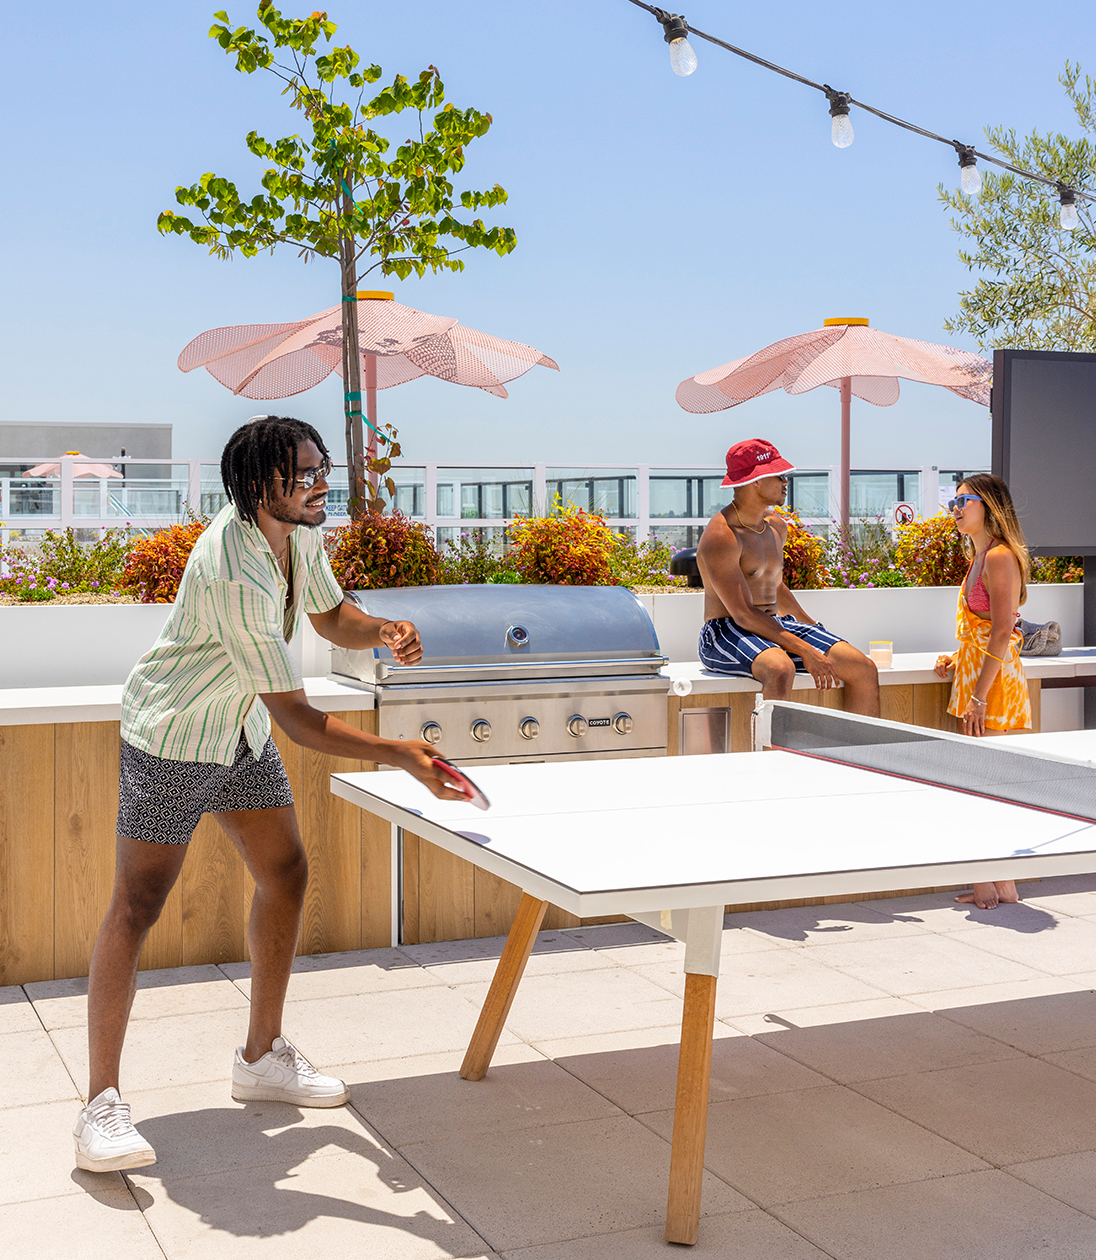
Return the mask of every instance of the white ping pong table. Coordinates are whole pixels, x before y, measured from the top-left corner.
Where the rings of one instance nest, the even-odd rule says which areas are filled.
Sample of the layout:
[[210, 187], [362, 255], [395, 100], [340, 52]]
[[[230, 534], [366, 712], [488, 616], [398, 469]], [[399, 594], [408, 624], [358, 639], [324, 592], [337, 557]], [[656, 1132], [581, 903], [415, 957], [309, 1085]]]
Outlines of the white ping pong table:
[[[547, 907], [551, 903], [579, 917], [626, 915], [685, 943], [685, 986], [665, 1235], [670, 1242], [693, 1244], [698, 1235], [716, 991], [724, 910], [726, 904], [882, 892], [907, 888], [1096, 871], [1096, 824], [783, 750], [720, 755], [499, 766], [475, 770], [475, 778], [492, 803], [489, 813], [460, 802], [439, 801], [407, 774], [357, 773], [332, 775], [332, 792], [399, 826], [518, 886], [524, 893], [461, 1069], [461, 1077], [477, 1081], [485, 1076]], [[1096, 731], [992, 740], [994, 747], [1016, 754], [1018, 778], [1052, 764], [1096, 766]], [[926, 730], [922, 734], [970, 746], [971, 740]], [[757, 725], [764, 743], [767, 705], [761, 705]]]

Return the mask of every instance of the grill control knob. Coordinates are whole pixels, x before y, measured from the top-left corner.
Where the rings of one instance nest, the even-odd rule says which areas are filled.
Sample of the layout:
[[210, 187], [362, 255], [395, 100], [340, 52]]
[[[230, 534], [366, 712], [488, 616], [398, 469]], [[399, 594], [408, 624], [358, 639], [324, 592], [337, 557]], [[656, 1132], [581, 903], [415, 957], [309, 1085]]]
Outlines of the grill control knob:
[[478, 742], [486, 742], [491, 738], [492, 728], [490, 722], [484, 719], [480, 719], [473, 722], [471, 728], [471, 736]]
[[633, 718], [628, 714], [623, 712], [616, 715], [613, 720], [613, 725], [618, 734], [625, 735], [630, 734], [633, 728]]
[[531, 717], [527, 717], [521, 721], [519, 729], [522, 737], [528, 740], [536, 739], [540, 731], [540, 725], [538, 720]]
[[567, 728], [570, 734], [575, 737], [579, 737], [585, 735], [587, 731], [587, 722], [581, 715], [575, 715], [570, 718], [567, 723]]
[[440, 725], [435, 722], [427, 722], [421, 727], [420, 737], [427, 742], [435, 745], [441, 741], [443, 731]]

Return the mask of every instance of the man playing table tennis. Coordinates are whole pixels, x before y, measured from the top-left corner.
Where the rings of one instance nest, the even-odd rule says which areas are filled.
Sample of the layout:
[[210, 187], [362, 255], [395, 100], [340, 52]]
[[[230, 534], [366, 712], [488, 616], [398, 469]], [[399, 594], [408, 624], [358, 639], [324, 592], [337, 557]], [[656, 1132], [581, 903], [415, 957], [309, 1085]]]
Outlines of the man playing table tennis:
[[280, 1100], [300, 1106], [331, 1107], [347, 1100], [344, 1082], [320, 1075], [281, 1034], [282, 1011], [296, 945], [308, 871], [289, 784], [271, 733], [270, 714], [294, 742], [331, 755], [369, 760], [406, 769], [442, 799], [466, 799], [432, 763], [433, 748], [423, 741], [390, 741], [356, 729], [309, 705], [288, 646], [304, 609], [320, 635], [346, 648], [389, 647], [398, 662], [413, 663], [423, 654], [417, 630], [410, 622], [381, 622], [346, 601], [327, 560], [321, 536], [331, 464], [321, 438], [314, 428], [293, 418], [257, 417], [233, 433], [222, 456], [221, 473], [230, 504], [209, 524], [188, 559], [171, 616], [157, 642], [130, 673], [122, 697], [120, 801], [114, 893], [91, 960], [88, 994], [90, 1099], [74, 1126], [77, 1165], [90, 1171], [112, 1171], [152, 1164], [157, 1156], [136, 1130], [118, 1093], [120, 1056], [136, 985], [139, 953], [183, 866], [192, 833], [203, 813], [212, 813], [240, 853], [256, 884], [247, 933], [252, 972], [248, 1034], [232, 1065], [232, 1096], [238, 1100]]
[[866, 655], [810, 618], [783, 582], [783, 553], [788, 525], [776, 508], [785, 501], [789, 473], [794, 468], [768, 440], [750, 439], [734, 444], [727, 453], [724, 486], [734, 487], [734, 501], [709, 521], [696, 553], [705, 591], [705, 624], [700, 636], [699, 657], [705, 667], [715, 672], [758, 679], [765, 699], [790, 700], [795, 672], [810, 673], [817, 688], [825, 690], [844, 683], [844, 710], [869, 716], [879, 715], [879, 686], [876, 666]]

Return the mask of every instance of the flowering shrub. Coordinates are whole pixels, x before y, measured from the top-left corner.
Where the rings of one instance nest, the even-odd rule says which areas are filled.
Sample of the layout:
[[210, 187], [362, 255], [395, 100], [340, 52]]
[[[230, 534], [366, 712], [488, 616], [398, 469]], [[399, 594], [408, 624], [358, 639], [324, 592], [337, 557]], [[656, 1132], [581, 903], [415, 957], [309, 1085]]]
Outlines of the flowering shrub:
[[1031, 566], [1030, 581], [1035, 582], [1053, 582], [1078, 583], [1083, 581], [1083, 572], [1082, 557], [1058, 556], [1046, 556], [1044, 557], [1031, 557]]
[[206, 521], [195, 520], [183, 525], [174, 525], [158, 531], [153, 535], [136, 539], [130, 546], [121, 585], [138, 596], [142, 603], [169, 603], [174, 602], [187, 560], [193, 547], [206, 527]]
[[897, 559], [895, 542], [891, 529], [880, 518], [854, 527], [846, 536], [837, 535], [830, 545], [830, 569], [832, 586], [840, 588], [866, 589], [881, 587], [911, 585], [910, 581]]
[[445, 543], [440, 552], [440, 574], [438, 581], [444, 584], [488, 583], [520, 581], [513, 552], [502, 550], [484, 529], [463, 530], [459, 540], [451, 540]]
[[125, 529], [114, 529], [90, 543], [79, 542], [72, 527], [61, 532], [47, 531], [34, 548], [11, 546], [4, 550], [3, 556], [9, 575], [0, 579], [0, 591], [23, 601], [47, 601], [61, 594], [107, 592], [117, 589], [120, 585], [128, 547]]
[[669, 567], [674, 550], [666, 543], [655, 540], [637, 542], [631, 534], [624, 533], [615, 535], [612, 547], [607, 556], [612, 584], [630, 586], [658, 585], [681, 586], [686, 585], [688, 579], [669, 575]]
[[336, 579], [347, 590], [431, 585], [441, 581], [441, 563], [430, 528], [409, 518], [400, 511], [389, 513], [367, 512], [347, 525], [327, 532], [324, 542]]
[[524, 581], [534, 583], [573, 585], [612, 585], [609, 557], [615, 545], [612, 533], [603, 518], [571, 505], [560, 511], [557, 499], [557, 510], [551, 515], [515, 521], [509, 530], [517, 570]]
[[788, 588], [801, 590], [822, 588], [831, 584], [829, 571], [826, 561], [826, 546], [824, 540], [811, 533], [802, 523], [797, 513], [787, 509], [779, 509], [789, 529], [784, 551], [783, 572], [784, 583]]
[[899, 526], [894, 558], [906, 575], [910, 585], [927, 586], [960, 585], [969, 566], [961, 547], [961, 538], [955, 527], [952, 513], [942, 510], [931, 517], [921, 518]]

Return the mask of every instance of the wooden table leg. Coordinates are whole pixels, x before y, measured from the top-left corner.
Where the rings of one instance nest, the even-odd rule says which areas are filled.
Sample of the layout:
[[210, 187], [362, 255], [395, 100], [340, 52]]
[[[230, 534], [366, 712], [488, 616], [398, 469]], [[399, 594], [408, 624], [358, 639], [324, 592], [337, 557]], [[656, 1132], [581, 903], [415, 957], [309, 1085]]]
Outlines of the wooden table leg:
[[549, 903], [537, 899], [526, 893], [522, 898], [460, 1070], [461, 1078], [477, 1081], [485, 1076]]
[[685, 990], [673, 1132], [665, 1239], [670, 1242], [693, 1245], [698, 1237], [712, 1051], [717, 977], [705, 974], [685, 973]]

